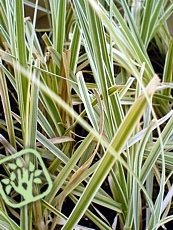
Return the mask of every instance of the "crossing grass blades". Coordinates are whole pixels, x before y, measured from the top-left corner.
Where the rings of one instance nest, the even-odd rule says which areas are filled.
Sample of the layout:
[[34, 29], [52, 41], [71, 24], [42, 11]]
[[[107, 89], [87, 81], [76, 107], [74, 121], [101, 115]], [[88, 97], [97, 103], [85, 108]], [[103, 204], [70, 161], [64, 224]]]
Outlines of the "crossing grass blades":
[[[104, 0], [76, 0], [72, 1], [60, 0], [30, 1], [0, 0], [0, 96], [2, 105], [0, 123], [0, 155], [1, 159], [24, 149], [30, 149], [37, 150], [45, 165], [53, 183], [51, 191], [44, 198], [16, 209], [8, 206], [0, 196], [0, 223], [1, 229], [23, 230], [58, 229], [58, 225], [62, 230], [77, 229], [88, 229], [87, 224], [82, 226], [81, 220], [85, 217], [89, 222], [93, 223], [94, 229], [108, 230], [115, 229], [137, 230], [142, 229], [155, 230], [166, 226], [173, 221], [172, 208], [172, 201], [173, 189], [172, 185], [173, 157], [172, 151], [173, 147], [172, 130], [173, 122], [172, 101], [173, 42], [167, 22], [172, 13], [173, 5], [172, 1]], [[25, 163], [31, 162], [35, 169], [39, 171], [39, 165], [35, 157], [31, 155], [27, 158], [22, 158]], [[36, 190], [38, 194], [44, 190], [46, 182], [37, 185]], [[64, 210], [70, 204], [74, 204], [68, 216]], [[86, 135], [82, 137], [78, 127], [83, 130]], [[0, 176], [4, 177], [6, 168], [2, 169]], [[151, 57], [151, 48], [157, 56]], [[111, 220], [106, 213], [113, 213]], [[27, 15], [28, 9], [32, 11], [32, 15]], [[42, 26], [38, 23], [43, 20]]]

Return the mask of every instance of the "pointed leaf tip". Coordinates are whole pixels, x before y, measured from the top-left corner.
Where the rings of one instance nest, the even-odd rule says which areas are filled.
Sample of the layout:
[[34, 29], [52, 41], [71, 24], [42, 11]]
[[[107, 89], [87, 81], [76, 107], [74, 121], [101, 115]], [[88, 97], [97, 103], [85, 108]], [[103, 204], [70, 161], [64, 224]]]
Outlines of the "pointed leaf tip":
[[159, 77], [155, 74], [154, 76], [149, 83], [146, 88], [146, 91], [149, 96], [152, 96], [154, 93], [157, 87], [160, 83], [160, 81]]

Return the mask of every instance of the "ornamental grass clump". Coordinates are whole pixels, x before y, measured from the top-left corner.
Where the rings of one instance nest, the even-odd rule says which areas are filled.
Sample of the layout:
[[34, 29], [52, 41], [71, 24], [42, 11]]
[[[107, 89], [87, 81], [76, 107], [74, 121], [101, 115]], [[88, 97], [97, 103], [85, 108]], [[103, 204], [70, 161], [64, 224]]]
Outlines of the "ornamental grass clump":
[[[34, 202], [30, 202], [17, 209], [11, 207], [0, 197], [1, 208], [0, 213], [0, 224], [2, 229], [47, 229], [54, 230], [60, 225], [64, 230], [75, 229], [86, 229], [82, 222], [85, 216], [95, 229], [132, 229], [136, 230], [143, 229], [155, 230], [165, 226], [173, 219], [171, 202], [173, 193], [171, 181], [172, 177], [172, 151], [173, 147], [172, 136], [173, 115], [172, 108], [172, 65], [173, 45], [170, 28], [167, 23], [173, 9], [173, 3], [169, 1], [88, 0], [60, 1], [50, 0], [33, 2], [21, 0], [1, 0], [0, 5], [0, 95], [2, 107], [0, 114], [0, 124], [1, 160], [22, 150], [31, 149], [38, 152], [52, 181], [51, 191], [42, 198]], [[28, 167], [27, 179], [33, 175], [33, 188], [34, 194], [42, 194], [47, 187], [47, 181], [41, 173], [41, 165], [35, 154], [25, 154], [18, 160], [0, 166], [2, 170], [0, 180], [5, 185], [8, 197], [13, 202], [25, 199], [18, 189], [12, 191], [12, 187], [17, 188], [16, 181], [25, 170], [21, 169], [23, 161]], [[10, 164], [19, 168], [18, 174], [13, 173], [10, 178]], [[70, 203], [69, 198], [74, 203], [72, 210], [68, 216], [65, 211]], [[104, 211], [114, 215], [111, 219]], [[160, 60], [164, 63], [160, 67]], [[26, 185], [22, 191], [27, 190]]]

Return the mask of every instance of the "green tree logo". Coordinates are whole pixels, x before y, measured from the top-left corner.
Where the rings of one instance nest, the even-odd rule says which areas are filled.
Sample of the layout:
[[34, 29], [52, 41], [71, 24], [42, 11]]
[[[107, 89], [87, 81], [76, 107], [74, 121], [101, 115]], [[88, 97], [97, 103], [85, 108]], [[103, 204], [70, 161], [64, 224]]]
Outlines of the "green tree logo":
[[[25, 149], [15, 154], [0, 161], [0, 164], [5, 163], [10, 172], [10, 176], [7, 178], [2, 179], [0, 185], [0, 191], [3, 198], [7, 204], [13, 207], [20, 207], [24, 205], [42, 198], [49, 193], [52, 187], [52, 182], [44, 164], [39, 154], [37, 151], [30, 149]], [[45, 178], [47, 182], [48, 186], [46, 190], [42, 193], [36, 196], [33, 195], [33, 186], [36, 185], [43, 184], [42, 179], [41, 181], [40, 177]], [[28, 153], [30, 154], [34, 154], [36, 157], [40, 166], [41, 166], [41, 169], [36, 169], [34, 164], [32, 162], [28, 162], [27, 167], [26, 164], [21, 156]], [[23, 201], [19, 202], [20, 203], [11, 202], [10, 195], [12, 191], [14, 191], [19, 195], [23, 197]], [[7, 162], [12, 160], [12, 158], [14, 163], [9, 162]]]
[[[3, 179], [0, 181], [6, 185], [5, 189], [7, 196], [11, 192], [12, 186], [17, 193], [22, 195], [23, 196], [25, 200], [32, 200], [33, 198], [32, 190], [33, 188], [33, 182], [36, 184], [41, 184], [42, 182], [40, 178], [38, 178], [42, 172], [42, 170], [38, 170], [34, 171], [35, 170], [35, 166], [31, 163], [33, 162], [29, 162], [29, 168], [24, 168], [24, 166], [22, 160], [18, 158], [16, 161], [16, 164], [10, 163], [8, 165], [10, 169], [15, 170], [10, 174], [10, 178], [4, 179]], [[16, 180], [17, 182], [17, 183], [15, 182]]]

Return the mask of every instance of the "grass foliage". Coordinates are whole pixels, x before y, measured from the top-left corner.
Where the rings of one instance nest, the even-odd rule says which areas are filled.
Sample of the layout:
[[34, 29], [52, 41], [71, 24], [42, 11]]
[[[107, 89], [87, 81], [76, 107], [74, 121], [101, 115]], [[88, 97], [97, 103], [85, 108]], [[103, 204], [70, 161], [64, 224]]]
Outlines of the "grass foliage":
[[[173, 2], [158, 0], [131, 1], [123, 0], [76, 0], [72, 1], [58, 0], [44, 1], [43, 7], [39, 5], [40, 1], [36, 0], [35, 4], [22, 0], [0, 0], [0, 95], [4, 117], [0, 121], [0, 127], [1, 157], [12, 154], [22, 149], [30, 148], [35, 149], [39, 152], [46, 165], [53, 182], [53, 187], [50, 193], [43, 199], [25, 206], [18, 210], [10, 208], [0, 197], [0, 229], [26, 230], [55, 229], [57, 224], [63, 225], [62, 230], [77, 229], [85, 229], [78, 224], [84, 214], [101, 229], [106, 230], [114, 229], [137, 230], [142, 229], [155, 230], [172, 220], [171, 209], [171, 202], [173, 193], [171, 184], [172, 172], [172, 151], [173, 147], [172, 136], [173, 117], [172, 106], [173, 99], [171, 94], [173, 70], [173, 42], [167, 24], [167, 20], [171, 15], [173, 8]], [[67, 205], [66, 199], [67, 195], [76, 205], [68, 218], [63, 212], [63, 205]], [[37, 24], [40, 12], [47, 16], [48, 27], [39, 28]], [[24, 5], [33, 8], [34, 12], [32, 20], [24, 16]], [[115, 213], [113, 222], [107, 219], [104, 210]], [[34, 157], [30, 156], [25, 161], [30, 161], [38, 167]], [[41, 186], [37, 185], [37, 193], [41, 191]]]

